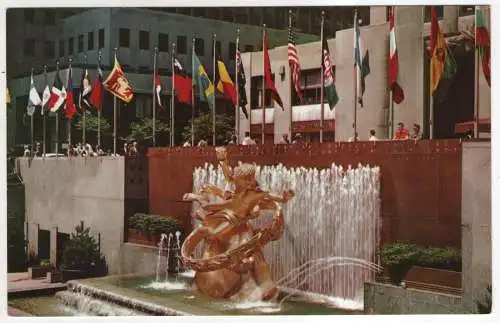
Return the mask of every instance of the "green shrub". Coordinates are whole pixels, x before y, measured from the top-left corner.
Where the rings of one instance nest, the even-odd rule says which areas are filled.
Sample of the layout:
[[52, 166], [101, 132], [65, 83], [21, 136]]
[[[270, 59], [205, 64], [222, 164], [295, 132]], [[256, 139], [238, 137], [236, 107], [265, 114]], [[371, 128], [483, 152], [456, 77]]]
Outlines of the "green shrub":
[[44, 259], [40, 261], [40, 266], [43, 267], [51, 267], [52, 265], [50, 261], [50, 259]]
[[181, 229], [180, 224], [173, 218], [169, 216], [151, 215], [137, 213], [129, 219], [129, 228], [139, 230], [146, 234], [156, 234], [167, 233], [165, 234], [173, 233], [173, 234]]
[[381, 250], [381, 262], [383, 266], [395, 266], [400, 265], [413, 264], [420, 254], [420, 250], [417, 246], [413, 244], [401, 243], [394, 243], [389, 245], [384, 246]]
[[425, 248], [421, 248], [420, 255], [415, 261], [415, 265], [423, 267], [450, 270], [461, 271], [461, 254], [460, 250], [453, 248], [448, 247], [444, 248], [434, 247], [429, 247]]

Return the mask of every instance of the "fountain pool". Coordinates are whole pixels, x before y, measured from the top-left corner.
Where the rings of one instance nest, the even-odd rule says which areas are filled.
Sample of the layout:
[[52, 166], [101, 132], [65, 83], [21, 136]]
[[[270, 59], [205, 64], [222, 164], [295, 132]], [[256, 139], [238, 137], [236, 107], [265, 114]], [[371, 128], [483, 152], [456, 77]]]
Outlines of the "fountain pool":
[[129, 275], [127, 276], [110, 276], [102, 278], [88, 279], [68, 282], [68, 290], [59, 292], [54, 296], [23, 298], [9, 300], [9, 305], [18, 308], [35, 316], [119, 316], [142, 315], [283, 315], [336, 315], [355, 314], [360, 312], [347, 311], [331, 307], [325, 304], [313, 303], [298, 296], [289, 297], [280, 305], [280, 301], [272, 302], [236, 302], [228, 300], [217, 300], [198, 294], [190, 288], [190, 279], [173, 277], [167, 280], [157, 281], [154, 276], [145, 276]]

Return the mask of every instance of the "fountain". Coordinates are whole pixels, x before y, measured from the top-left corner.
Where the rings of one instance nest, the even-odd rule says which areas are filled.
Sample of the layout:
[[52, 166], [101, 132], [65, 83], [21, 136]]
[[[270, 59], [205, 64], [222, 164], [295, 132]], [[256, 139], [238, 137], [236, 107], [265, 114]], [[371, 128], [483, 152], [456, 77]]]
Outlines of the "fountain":
[[[378, 167], [362, 166], [344, 168], [333, 163], [330, 168], [320, 170], [301, 167], [288, 169], [282, 165], [272, 166], [256, 166], [255, 175], [261, 189], [275, 194], [287, 186], [296, 191], [296, 196], [282, 207], [285, 213], [283, 238], [267, 245], [264, 249], [264, 254], [269, 263], [272, 279], [278, 282], [280, 288], [294, 293], [297, 289], [307, 294], [321, 295], [326, 299], [334, 299], [336, 304], [357, 302], [356, 308], [362, 308], [361, 297], [364, 281], [374, 280], [374, 273], [382, 269], [376, 265], [378, 261], [376, 251], [379, 242], [380, 210], [380, 171]], [[207, 185], [214, 186], [222, 192], [225, 186], [226, 171], [224, 163], [217, 168], [207, 164], [196, 169], [193, 174], [193, 191], [200, 191]], [[194, 226], [200, 225], [203, 215], [202, 204], [220, 203], [222, 199], [201, 194], [201, 203], [194, 203], [192, 215]], [[261, 212], [261, 216], [249, 221], [259, 229], [268, 226], [274, 215], [267, 212]]]
[[[229, 166], [225, 150], [219, 148], [216, 153], [220, 163], [218, 167], [206, 164], [193, 171], [193, 193], [184, 194], [183, 200], [193, 202], [192, 214], [194, 229], [181, 243], [181, 232], [162, 234], [156, 251], [156, 269], [154, 275], [121, 275], [67, 282], [69, 290], [57, 293], [57, 297], [72, 313], [88, 315], [224, 315], [273, 314], [292, 315], [303, 314], [347, 314], [341, 308], [358, 311], [363, 308], [359, 298], [363, 282], [374, 279], [374, 273], [381, 270], [376, 258], [376, 249], [379, 240], [380, 182], [379, 167], [362, 166], [343, 168], [334, 164], [328, 169], [287, 168], [282, 165], [272, 166], [260, 166], [241, 163], [232, 170]], [[171, 255], [174, 261], [175, 275], [169, 275], [169, 264]]]

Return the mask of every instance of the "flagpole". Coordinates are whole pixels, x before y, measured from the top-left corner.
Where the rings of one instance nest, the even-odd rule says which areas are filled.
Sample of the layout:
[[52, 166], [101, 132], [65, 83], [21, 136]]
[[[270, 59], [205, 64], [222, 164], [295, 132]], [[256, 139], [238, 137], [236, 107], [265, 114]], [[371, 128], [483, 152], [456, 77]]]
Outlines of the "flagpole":
[[[56, 158], [58, 158], [59, 148], [59, 108], [58, 110], [54, 112], [56, 113], [55, 119], [56, 125], [55, 123], [56, 131], [56, 145], [55, 149], [56, 153]], [[57, 61], [56, 64], [56, 78], [59, 77], [59, 61]]]
[[263, 24], [263, 29], [262, 34], [263, 32], [262, 43], [263, 63], [262, 87], [262, 117], [261, 138], [261, 144], [263, 145], [265, 141], [265, 94], [266, 90], [265, 83], [265, 72], [266, 74], [265, 67], [265, 52], [264, 54], [265, 43], [266, 31], [265, 33], [266, 24]]
[[216, 57], [215, 59], [216, 53], [215, 54], [216, 46], [216, 35], [217, 34], [213, 33], [213, 72], [212, 76], [213, 80], [214, 81], [212, 81], [214, 89], [213, 97], [213, 101], [212, 122], [212, 132], [213, 134], [212, 141], [214, 148], [216, 145], [216, 124], [215, 126], [216, 118], [216, 99], [215, 101], [216, 92], [215, 90], [217, 86], [215, 83], [216, 67]]
[[[45, 108], [42, 104], [43, 120], [43, 155], [45, 158], [46, 150], [46, 113], [48, 113], [48, 111], [44, 111], [43, 109]], [[47, 88], [48, 84], [47, 67], [47, 65], [44, 65], [43, 67], [44, 69], [45, 85]]]
[[[116, 157], [117, 139], [117, 102], [115, 94], [113, 97], [113, 153]], [[114, 53], [115, 59], [116, 61], [117, 48], [114, 48]]]
[[[101, 147], [101, 138], [100, 123], [101, 115], [102, 103], [101, 105], [98, 109], [98, 116], [97, 120], [98, 125], [97, 134], [97, 142], [99, 147]], [[99, 68], [101, 68], [102, 54], [101, 50], [99, 50], [98, 53], [98, 64]], [[104, 94], [103, 92], [103, 96], [104, 98]], [[84, 143], [85, 145], [85, 142]]]
[[[30, 117], [30, 122], [31, 140], [31, 144], [30, 155], [32, 159], [34, 156], [34, 116], [36, 109], [34, 109], [34, 110]], [[31, 80], [33, 80], [34, 68], [32, 68], [31, 71]], [[31, 84], [30, 86], [30, 92], [31, 90]], [[33, 86], [35, 86], [34, 83]]]
[[[84, 90], [82, 87], [80, 90], [80, 98], [79, 102], [80, 106], [80, 110], [82, 111], [83, 117], [83, 128], [82, 139], [84, 145], [86, 142], [86, 121], [85, 108], [85, 104], [82, 104], [82, 95]], [[87, 56], [85, 53], [84, 58], [84, 69], [83, 73], [86, 73], [87, 69]], [[83, 88], [83, 81], [81, 85]]]
[[195, 144], [194, 127], [195, 107], [195, 88], [193, 79], [194, 77], [193, 68], [194, 64], [195, 46], [195, 35], [193, 35], [192, 42], [192, 63], [191, 67], [192, 71], [192, 78], [191, 85], [192, 89], [191, 94], [192, 111], [191, 112], [191, 145], [193, 148]]
[[[320, 129], [320, 143], [323, 143], [324, 129], [324, 89], [325, 85], [324, 68], [324, 53], [322, 48], [321, 53], [322, 57], [321, 72], [321, 79], [320, 100], [321, 108]], [[324, 47], [323, 46], [324, 36], [324, 21], [325, 13], [323, 10], [321, 13], [321, 47]]]
[[357, 129], [357, 99], [358, 99], [357, 95], [358, 89], [358, 79], [356, 61], [356, 38], [357, 40], [356, 31], [356, 27], [358, 22], [357, 7], [355, 10], [354, 32], [355, 47], [353, 53], [354, 59], [353, 58], [354, 63], [354, 110], [353, 133], [354, 131], [353, 138], [353, 139], [356, 143], [357, 139], [357, 135], [356, 137]]
[[[68, 118], [67, 123], [68, 138], [67, 136], [68, 143], [68, 157], [70, 157], [71, 137], [71, 118]], [[68, 80], [69, 78], [70, 74], [72, 71], [72, 58], [69, 58], [69, 63], [68, 76]], [[72, 91], [73, 88], [73, 84], [69, 84], [67, 80], [67, 85], [71, 87], [70, 90]], [[66, 109], [68, 108], [66, 105]]]
[[388, 128], [389, 139], [392, 139], [394, 136], [394, 107], [393, 94], [391, 89], [389, 89], [389, 98], [390, 102], [389, 115], [389, 130]]
[[478, 6], [475, 6], [475, 19], [474, 17], [475, 25], [474, 23], [475, 29], [475, 52], [475, 89], [474, 124], [474, 138], [479, 138], [479, 101], [480, 97], [479, 90], [479, 81], [480, 77], [479, 72], [479, 49], [477, 45], [477, 14]]
[[156, 147], [156, 86], [155, 82], [156, 74], [156, 64], [158, 48], [156, 47], [154, 48], [153, 61], [153, 139], [153, 146]]
[[175, 133], [174, 135], [175, 129], [175, 125], [174, 121], [175, 115], [174, 116], [175, 110], [175, 81], [174, 77], [175, 69], [174, 61], [175, 55], [175, 51], [176, 43], [174, 42], [173, 41], [172, 46], [171, 65], [172, 75], [171, 82], [172, 80], [171, 96], [170, 117], [170, 123], [171, 127], [170, 136], [170, 146], [174, 148], [174, 141]]
[[239, 102], [240, 104], [239, 88], [238, 59], [237, 55], [239, 48], [239, 39], [240, 29], [238, 26], [237, 30], [236, 41], [235, 62], [235, 75], [236, 97], [236, 107], [235, 105], [236, 113], [236, 124], [237, 142], [234, 144], [239, 144], [240, 130], [240, 111]]
[[[290, 103], [289, 116], [290, 120], [289, 127], [289, 139], [292, 140], [293, 130], [293, 89], [292, 70], [290, 64], [289, 65], [289, 85]], [[291, 30], [292, 22], [292, 10], [289, 10], [288, 15], [289, 13], [289, 30]]]
[[249, 107], [247, 111], [249, 124], [248, 131], [251, 137], [252, 135], [251, 131], [252, 129], [252, 97], [251, 92], [252, 88], [251, 83], [252, 85], [252, 61], [253, 53], [249, 51], [249, 70], [248, 70], [250, 82], [249, 92], [250, 96], [247, 96], [248, 103], [248, 107]]

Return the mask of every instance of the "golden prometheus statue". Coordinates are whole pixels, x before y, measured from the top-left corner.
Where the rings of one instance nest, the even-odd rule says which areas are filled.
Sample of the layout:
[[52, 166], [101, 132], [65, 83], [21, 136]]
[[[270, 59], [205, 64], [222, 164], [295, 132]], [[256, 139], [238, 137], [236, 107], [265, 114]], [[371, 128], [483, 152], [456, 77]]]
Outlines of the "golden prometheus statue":
[[[278, 294], [278, 290], [271, 277], [269, 266], [264, 257], [262, 249], [267, 243], [280, 239], [283, 234], [284, 225], [283, 214], [280, 203], [285, 203], [294, 196], [293, 190], [285, 190], [280, 197], [263, 191], [259, 188], [255, 178], [256, 166], [251, 164], [241, 164], [232, 171], [228, 164], [226, 148], [216, 148], [217, 158], [222, 167], [226, 181], [230, 184], [234, 184], [234, 193], [228, 190], [224, 191], [212, 185], [205, 185], [198, 194], [190, 193], [185, 194], [183, 199], [200, 203], [201, 209], [197, 212], [197, 216], [202, 222], [184, 241], [181, 251], [182, 260], [185, 266], [195, 271], [194, 286], [200, 293], [216, 298], [256, 301], [274, 299]], [[260, 217], [260, 212], [266, 210], [274, 211], [273, 221], [269, 228], [258, 229], [254, 228], [248, 221]], [[208, 195], [217, 196], [224, 201], [220, 203], [209, 203]], [[202, 242], [202, 257], [195, 257], [195, 249]]]

